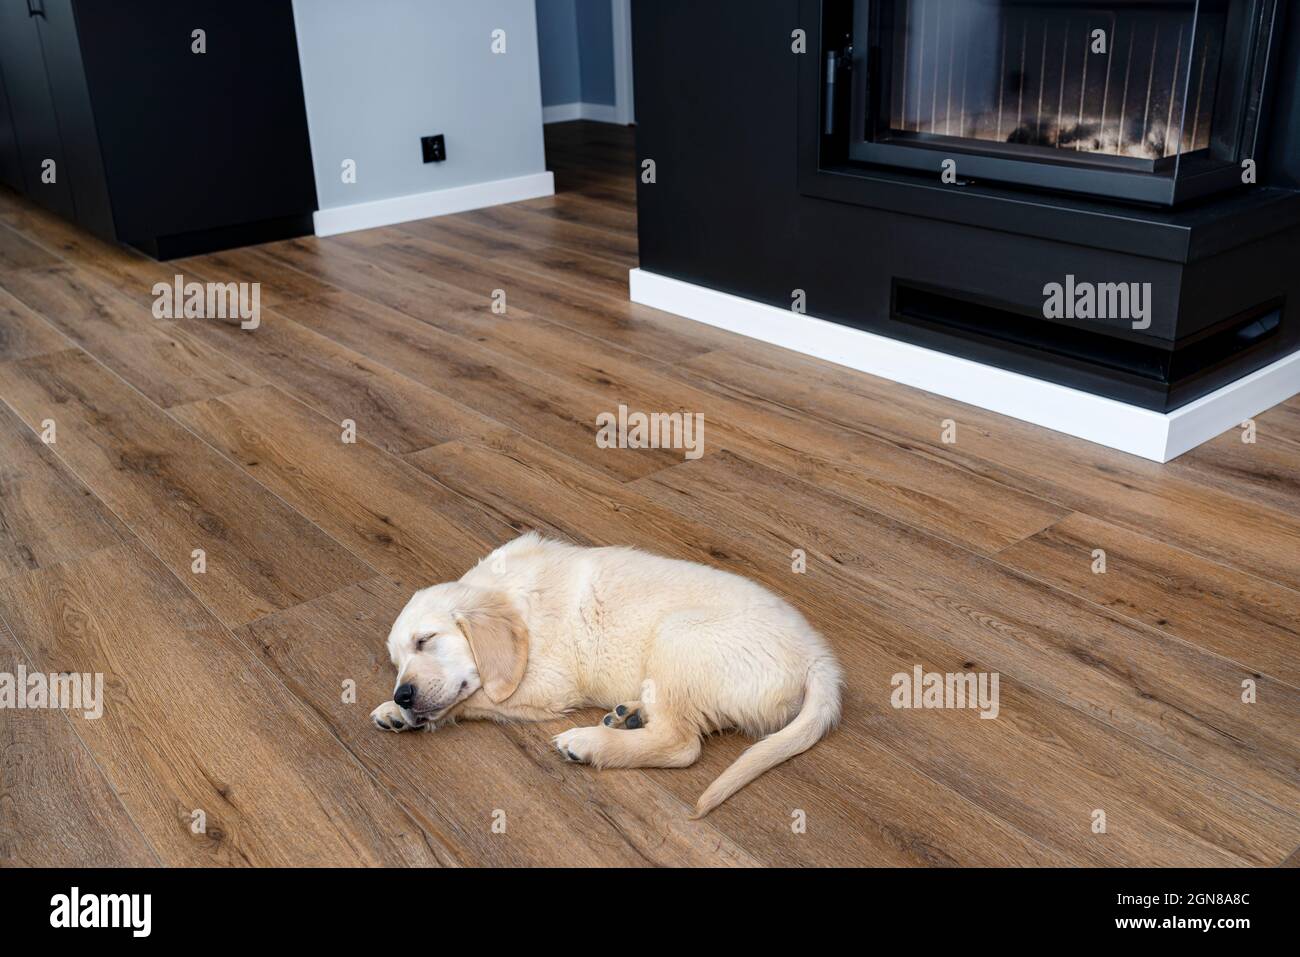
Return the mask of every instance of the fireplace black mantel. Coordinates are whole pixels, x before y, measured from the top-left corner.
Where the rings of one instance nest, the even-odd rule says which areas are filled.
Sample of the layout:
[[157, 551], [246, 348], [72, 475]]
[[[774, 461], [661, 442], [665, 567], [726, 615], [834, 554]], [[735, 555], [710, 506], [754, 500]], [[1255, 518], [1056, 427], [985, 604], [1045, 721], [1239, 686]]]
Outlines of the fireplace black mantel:
[[[1090, 4], [1088, 10], [1140, 6], [1165, 13], [1210, 8], [1237, 15], [1237, 33], [1255, 52], [1232, 69], [1269, 82], [1215, 83], [1216, 101], [1246, 102], [1254, 128], [1241, 112], [1216, 114], [1235, 117], [1221, 147], [1248, 142], [1258, 182], [1242, 184], [1238, 151], [1220, 154], [1232, 176], [1183, 197], [1175, 177], [1157, 176], [1174, 191], [1139, 203], [1130, 195], [1018, 180], [1014, 172], [975, 176], [969, 161], [986, 153], [1051, 167], [1054, 151], [1077, 153], [1076, 130], [1063, 132], [1055, 104], [1031, 117], [1039, 142], [999, 143], [996, 119], [945, 120], [931, 75], [931, 116], [909, 117], [901, 97], [876, 84], [874, 95], [891, 108], [868, 125], [862, 105], [841, 96], [852, 82], [839, 73], [829, 85], [826, 54], [853, 38], [853, 20], [877, 0], [657, 0], [636, 6], [638, 154], [657, 160], [658, 182], [639, 186], [641, 265], [649, 271], [788, 309], [792, 289], [803, 289], [812, 315], [1161, 411], [1171, 410], [1300, 348], [1300, 103], [1300, 0], [1239, 0]], [[1069, 276], [1089, 281], [1150, 283], [1153, 307], [1150, 325], [1139, 330], [1123, 320], [1046, 319], [1043, 289]], [[1068, 75], [1042, 71], [1043, 46], [1081, 5], [1068, 2], [979, 0], [982, 7], [1040, 14], [1038, 76], [995, 74], [994, 92], [1008, 84], [1055, 82], [1058, 101], [1080, 94]], [[1173, 15], [1158, 26], [1115, 33], [1122, 51], [1185, 31], [1172, 59], [1147, 58], [1174, 77], [1174, 59], [1199, 61], [1192, 22]], [[859, 149], [884, 122], [887, 146], [939, 128], [973, 134], [938, 151], [923, 147], [921, 166]], [[1180, 113], [1187, 83], [1159, 91], [1152, 79], [1149, 115]], [[1200, 125], [1185, 137], [1185, 159], [1214, 159]], [[980, 37], [987, 57], [1001, 61], [1002, 20]], [[957, 181], [945, 184], [937, 161], [957, 146]], [[1102, 160], [1094, 172], [1141, 175], [1141, 169]], [[1002, 139], [1026, 140], [1019, 103], [1015, 126], [1004, 125]], [[921, 0], [878, 0], [895, 14]], [[797, 30], [807, 33], [807, 54], [791, 50]], [[1091, 145], [1122, 150], [1118, 135]], [[1154, 154], [1174, 149], [1172, 139], [1149, 146]], [[1026, 50], [1034, 27], [1021, 25]]]

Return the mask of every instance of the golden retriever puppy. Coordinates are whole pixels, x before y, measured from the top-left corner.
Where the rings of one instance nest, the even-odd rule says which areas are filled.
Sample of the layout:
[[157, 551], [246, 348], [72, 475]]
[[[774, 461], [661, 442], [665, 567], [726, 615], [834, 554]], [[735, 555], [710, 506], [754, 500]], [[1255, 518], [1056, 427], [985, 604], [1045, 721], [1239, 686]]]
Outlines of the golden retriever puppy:
[[590, 705], [611, 708], [598, 725], [567, 730], [553, 739], [562, 757], [598, 767], [683, 767], [697, 761], [704, 733], [732, 728], [761, 738], [717, 778], [698, 799], [694, 816], [702, 816], [768, 769], [810, 748], [839, 722], [842, 672], [827, 644], [798, 611], [763, 587], [733, 574], [691, 562], [667, 559], [629, 548], [581, 548], [529, 533], [495, 550], [458, 581], [422, 589], [412, 597], [391, 628], [386, 647], [398, 673], [394, 697], [371, 713], [377, 727], [394, 731], [428, 728], [452, 719], [547, 720]]

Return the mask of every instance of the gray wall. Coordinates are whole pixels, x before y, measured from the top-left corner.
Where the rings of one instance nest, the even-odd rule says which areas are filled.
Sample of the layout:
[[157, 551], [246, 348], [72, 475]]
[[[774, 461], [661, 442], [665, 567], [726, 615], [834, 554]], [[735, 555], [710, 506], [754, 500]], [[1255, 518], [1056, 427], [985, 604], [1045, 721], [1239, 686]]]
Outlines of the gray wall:
[[541, 66], [543, 103], [548, 106], [578, 102], [612, 105], [616, 103], [611, 5], [609, 0], [536, 0]]
[[[293, 0], [308, 119], [320, 205], [323, 209], [543, 172], [545, 168], [536, 21], [533, 0]], [[446, 135], [448, 161], [423, 164], [419, 137], [437, 133]], [[491, 33], [497, 28], [507, 31], [507, 53], [492, 54]], [[347, 158], [357, 162], [357, 183], [341, 183], [341, 164]]]
[[582, 94], [576, 11], [576, 0], [535, 0], [539, 40], [542, 102], [548, 106], [582, 101]]
[[581, 67], [582, 102], [613, 105], [616, 101], [614, 72], [613, 33], [612, 11], [609, 0], [576, 0], [577, 37]]

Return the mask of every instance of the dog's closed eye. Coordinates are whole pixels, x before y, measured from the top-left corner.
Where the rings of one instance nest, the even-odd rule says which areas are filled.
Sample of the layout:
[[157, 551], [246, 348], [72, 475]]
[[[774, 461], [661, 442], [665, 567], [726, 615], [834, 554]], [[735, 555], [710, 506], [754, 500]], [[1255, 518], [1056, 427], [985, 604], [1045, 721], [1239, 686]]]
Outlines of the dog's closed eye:
[[420, 638], [415, 640], [415, 650], [418, 652], [422, 651], [426, 643], [430, 639], [426, 638]]

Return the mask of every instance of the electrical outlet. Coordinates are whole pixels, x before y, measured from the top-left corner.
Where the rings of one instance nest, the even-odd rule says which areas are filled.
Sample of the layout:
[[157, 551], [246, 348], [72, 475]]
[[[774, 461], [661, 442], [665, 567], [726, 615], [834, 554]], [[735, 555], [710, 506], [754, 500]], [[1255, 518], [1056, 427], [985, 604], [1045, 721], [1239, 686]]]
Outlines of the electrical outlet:
[[443, 133], [435, 135], [422, 137], [421, 141], [424, 163], [441, 162], [447, 159], [445, 140]]

